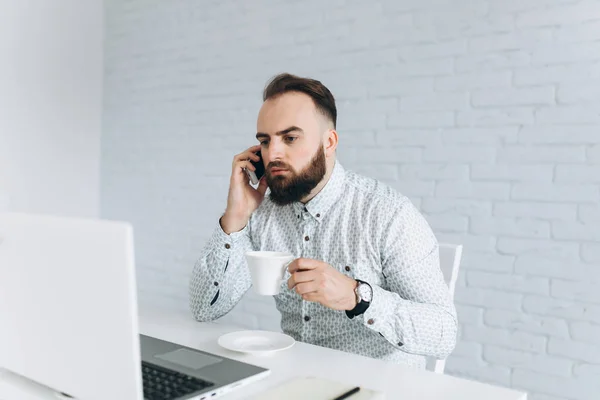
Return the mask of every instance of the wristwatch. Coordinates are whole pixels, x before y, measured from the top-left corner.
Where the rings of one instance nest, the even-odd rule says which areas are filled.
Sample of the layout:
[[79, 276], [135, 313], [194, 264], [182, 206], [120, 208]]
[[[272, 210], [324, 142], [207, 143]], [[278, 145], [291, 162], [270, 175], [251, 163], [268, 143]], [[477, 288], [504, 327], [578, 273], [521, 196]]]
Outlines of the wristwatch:
[[372, 287], [367, 283], [363, 281], [356, 279], [358, 283], [357, 287], [355, 288], [355, 292], [357, 304], [352, 310], [346, 310], [346, 315], [351, 319], [355, 316], [363, 314], [368, 308], [372, 299]]
[[358, 284], [355, 290], [356, 295], [357, 299], [357, 303], [361, 303], [359, 302], [364, 301], [370, 303], [372, 299], [372, 290], [371, 286], [367, 283], [363, 281], [359, 280], [357, 280]]

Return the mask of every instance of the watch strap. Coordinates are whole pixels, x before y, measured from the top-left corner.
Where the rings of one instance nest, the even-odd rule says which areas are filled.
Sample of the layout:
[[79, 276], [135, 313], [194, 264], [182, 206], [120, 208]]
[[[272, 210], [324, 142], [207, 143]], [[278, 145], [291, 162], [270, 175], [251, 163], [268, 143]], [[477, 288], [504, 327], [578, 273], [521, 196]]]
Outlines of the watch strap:
[[[357, 305], [351, 310], [345, 310], [345, 312], [348, 318], [352, 319], [356, 316], [363, 314], [369, 308], [370, 304], [371, 303], [364, 300], [362, 298], [361, 301], [357, 303]], [[360, 284], [369, 284], [365, 282], [357, 279], [355, 280]]]

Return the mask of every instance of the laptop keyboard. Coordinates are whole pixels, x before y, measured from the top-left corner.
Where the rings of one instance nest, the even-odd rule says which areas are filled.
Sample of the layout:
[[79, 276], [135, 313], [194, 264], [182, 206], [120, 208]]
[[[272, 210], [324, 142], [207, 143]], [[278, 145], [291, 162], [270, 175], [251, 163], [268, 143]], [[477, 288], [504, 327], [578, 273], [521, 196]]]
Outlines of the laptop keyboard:
[[142, 362], [142, 374], [144, 399], [149, 400], [173, 400], [214, 385], [213, 383], [206, 381], [187, 375], [165, 368], [143, 361]]

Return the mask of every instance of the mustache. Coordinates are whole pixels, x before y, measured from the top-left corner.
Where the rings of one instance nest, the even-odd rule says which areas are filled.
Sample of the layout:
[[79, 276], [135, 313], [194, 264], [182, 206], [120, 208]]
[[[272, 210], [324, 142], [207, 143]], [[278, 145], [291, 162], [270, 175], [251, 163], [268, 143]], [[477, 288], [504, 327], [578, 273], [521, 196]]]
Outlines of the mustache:
[[267, 169], [270, 170], [271, 170], [274, 168], [286, 169], [290, 169], [290, 167], [285, 163], [281, 161], [272, 161], [267, 165]]

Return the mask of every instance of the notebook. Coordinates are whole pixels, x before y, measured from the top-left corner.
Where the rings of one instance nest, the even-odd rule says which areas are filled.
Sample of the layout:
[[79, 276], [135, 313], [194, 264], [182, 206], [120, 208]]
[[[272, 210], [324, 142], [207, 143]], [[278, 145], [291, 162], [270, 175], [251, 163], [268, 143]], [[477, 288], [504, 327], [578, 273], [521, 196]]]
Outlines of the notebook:
[[[283, 399], [290, 400], [332, 400], [356, 386], [358, 386], [316, 377], [297, 377], [285, 382], [258, 395], [252, 398], [252, 400], [279, 400]], [[385, 396], [383, 392], [372, 390], [367, 388], [361, 387], [360, 391], [352, 395], [344, 400], [385, 400]]]

